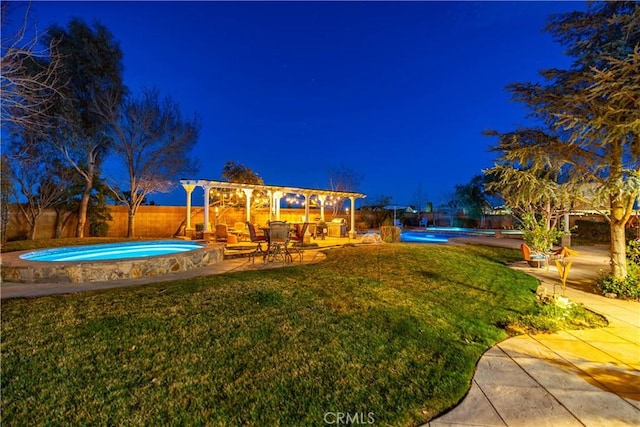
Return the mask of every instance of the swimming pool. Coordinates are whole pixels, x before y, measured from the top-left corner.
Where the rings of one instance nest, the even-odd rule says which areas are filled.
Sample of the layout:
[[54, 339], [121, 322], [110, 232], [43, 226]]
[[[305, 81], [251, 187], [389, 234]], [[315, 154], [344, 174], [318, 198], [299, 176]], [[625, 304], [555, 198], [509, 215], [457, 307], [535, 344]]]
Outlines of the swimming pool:
[[75, 246], [68, 247], [47, 249], [30, 252], [20, 255], [21, 259], [28, 261], [51, 262], [94, 261], [127, 259], [132, 258], [139, 258], [171, 254], [190, 251], [203, 248], [204, 246], [196, 242], [184, 241], [146, 241], [144, 242], [129, 242], [106, 244]]
[[[401, 236], [401, 241], [415, 243], [447, 243], [450, 238], [461, 237], [484, 236], [497, 236], [496, 230], [475, 229], [456, 227], [429, 227], [421, 230], [402, 231]], [[518, 230], [498, 230], [501, 235], [521, 235], [522, 232]]]
[[222, 261], [224, 257], [224, 245], [215, 243], [204, 244], [199, 242], [175, 240], [157, 240], [67, 247], [24, 252], [3, 253], [0, 272], [3, 281], [12, 282], [36, 282], [55, 283], [70, 282], [75, 283], [133, 279], [177, 273], [208, 266]]

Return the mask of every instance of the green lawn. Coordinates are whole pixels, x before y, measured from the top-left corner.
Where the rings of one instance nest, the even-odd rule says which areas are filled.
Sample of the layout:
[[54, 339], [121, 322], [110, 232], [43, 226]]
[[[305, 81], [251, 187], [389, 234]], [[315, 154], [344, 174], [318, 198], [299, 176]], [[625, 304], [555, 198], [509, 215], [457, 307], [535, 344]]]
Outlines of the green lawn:
[[376, 425], [416, 425], [424, 422], [456, 403], [467, 390], [477, 360], [488, 347], [507, 336], [498, 325], [537, 310], [533, 294], [538, 282], [533, 278], [504, 266], [505, 262], [522, 258], [519, 251], [475, 246], [437, 246], [396, 244], [331, 249], [325, 262], [282, 269], [242, 272], [161, 284], [60, 296], [2, 301], [2, 425], [66, 424], [151, 425], [323, 425], [326, 412], [361, 413], [372, 416]]

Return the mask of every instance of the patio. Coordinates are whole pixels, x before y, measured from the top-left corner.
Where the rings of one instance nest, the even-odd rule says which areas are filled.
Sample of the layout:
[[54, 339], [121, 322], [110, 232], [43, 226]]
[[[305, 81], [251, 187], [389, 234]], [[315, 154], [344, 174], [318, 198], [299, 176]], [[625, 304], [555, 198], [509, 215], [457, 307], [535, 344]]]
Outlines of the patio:
[[349, 217], [348, 230], [350, 238], [355, 238], [357, 234], [355, 225], [356, 199], [367, 197], [364, 193], [295, 187], [236, 183], [208, 180], [188, 180], [184, 179], [180, 181], [186, 193], [186, 223], [185, 231], [188, 236], [196, 229], [191, 222], [192, 212], [192, 193], [197, 188], [203, 188], [203, 207], [204, 213], [202, 234], [205, 239], [210, 238], [212, 231], [212, 225], [218, 223], [217, 211], [219, 206], [213, 206], [215, 215], [213, 223], [211, 219], [212, 197], [216, 191], [224, 190], [231, 191], [235, 190], [239, 194], [244, 194], [245, 222], [259, 223], [252, 216], [252, 203], [258, 194], [263, 194], [267, 197], [261, 202], [268, 208], [269, 215], [268, 220], [281, 221], [281, 206], [287, 195], [294, 195], [303, 197], [304, 214], [301, 223], [312, 223], [310, 210], [311, 202], [316, 203], [319, 208], [319, 220], [325, 222], [325, 208], [330, 205], [331, 200], [343, 201], [347, 198], [350, 202], [350, 207], [346, 209]]
[[[269, 269], [286, 267], [294, 265], [317, 263], [325, 258], [323, 250], [350, 244], [360, 243], [360, 238], [353, 239], [347, 238], [328, 237], [324, 240], [317, 240], [317, 246], [305, 247], [303, 260], [290, 263], [275, 262], [266, 264], [260, 260], [254, 263], [248, 256], [237, 256], [231, 257], [225, 256], [224, 260], [205, 266], [184, 271], [150, 277], [128, 278], [119, 280], [99, 281], [80, 283], [57, 282], [53, 281], [38, 283], [14, 283], [4, 281], [1, 285], [0, 299], [23, 297], [32, 297], [56, 294], [74, 293], [94, 290], [118, 288], [200, 277], [235, 271]], [[235, 244], [235, 246], [246, 246], [246, 242]], [[218, 245], [222, 250], [223, 244]], [[11, 253], [2, 255], [5, 257]]]

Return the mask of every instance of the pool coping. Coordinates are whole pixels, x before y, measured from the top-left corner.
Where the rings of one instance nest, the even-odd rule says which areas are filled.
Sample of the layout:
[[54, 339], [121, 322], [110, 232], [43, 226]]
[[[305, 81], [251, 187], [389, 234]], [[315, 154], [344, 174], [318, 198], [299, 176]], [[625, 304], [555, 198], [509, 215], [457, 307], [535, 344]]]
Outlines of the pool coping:
[[210, 243], [202, 248], [184, 252], [139, 258], [132, 258], [119, 260], [54, 262], [40, 261], [30, 261], [21, 259], [20, 255], [34, 251], [32, 250], [6, 253], [2, 254], [1, 267], [0, 271], [3, 282], [33, 283], [53, 282], [62, 283], [79, 283], [143, 278], [181, 272], [221, 262], [224, 256], [224, 244], [218, 243]]

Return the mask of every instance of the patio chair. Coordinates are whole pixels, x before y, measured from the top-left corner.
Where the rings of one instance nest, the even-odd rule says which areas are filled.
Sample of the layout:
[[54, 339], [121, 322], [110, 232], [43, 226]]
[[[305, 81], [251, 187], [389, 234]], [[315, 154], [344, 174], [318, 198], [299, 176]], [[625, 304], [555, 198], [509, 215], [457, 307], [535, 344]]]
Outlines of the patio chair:
[[216, 224], [215, 231], [215, 240], [220, 242], [224, 241], [225, 243], [228, 239], [228, 229], [226, 224]]
[[524, 261], [526, 261], [530, 266], [540, 268], [544, 265], [548, 265], [548, 255], [544, 254], [536, 253], [532, 253], [530, 247], [526, 243], [522, 243], [520, 247], [522, 252]]
[[[249, 233], [250, 241], [253, 243], [257, 243], [256, 253], [265, 253], [261, 246], [263, 242], [268, 243], [267, 237], [263, 235], [257, 235], [254, 225], [250, 222], [246, 222], [246, 226]], [[255, 255], [254, 260], [255, 262]]]
[[301, 263], [303, 259], [303, 249], [302, 249], [304, 241], [304, 237], [307, 230], [309, 226], [309, 223], [304, 223], [303, 225], [297, 224], [294, 225], [294, 234], [290, 238], [291, 244], [289, 252], [299, 253]]

